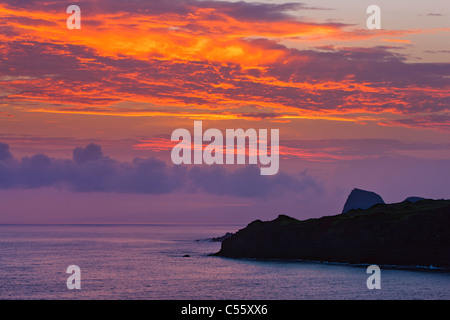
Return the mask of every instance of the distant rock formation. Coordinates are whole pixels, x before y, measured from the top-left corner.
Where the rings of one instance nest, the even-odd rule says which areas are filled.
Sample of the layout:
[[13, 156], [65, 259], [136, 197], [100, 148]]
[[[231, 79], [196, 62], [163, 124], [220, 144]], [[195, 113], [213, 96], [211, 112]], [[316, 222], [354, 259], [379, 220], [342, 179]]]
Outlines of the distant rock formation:
[[385, 204], [382, 198], [377, 194], [373, 192], [363, 190], [355, 188], [351, 192], [344, 206], [342, 213], [346, 213], [353, 209], [368, 209], [376, 204]]
[[410, 201], [408, 202], [412, 202], [414, 203], [418, 201], [425, 200], [425, 198], [419, 197], [412, 196], [414, 197], [409, 197], [404, 200], [403, 202]]
[[221, 242], [233, 235], [233, 233], [227, 232], [225, 235], [217, 237], [196, 240], [196, 241], [209, 242]]
[[221, 242], [233, 235], [233, 233], [229, 233], [229, 232], [224, 235], [219, 237], [215, 237], [211, 238], [211, 241], [214, 242]]
[[360, 209], [343, 214], [301, 221], [281, 214], [276, 220], [264, 222], [260, 220], [253, 221], [246, 227], [223, 241], [219, 252], [214, 255], [236, 258], [279, 259], [295, 259], [362, 264], [369, 264], [407, 266], [413, 267], [420, 266], [431, 266], [444, 268], [450, 270], [450, 204], [450, 200], [424, 200], [415, 203], [409, 202], [404, 202], [392, 204], [380, 204], [364, 210]]

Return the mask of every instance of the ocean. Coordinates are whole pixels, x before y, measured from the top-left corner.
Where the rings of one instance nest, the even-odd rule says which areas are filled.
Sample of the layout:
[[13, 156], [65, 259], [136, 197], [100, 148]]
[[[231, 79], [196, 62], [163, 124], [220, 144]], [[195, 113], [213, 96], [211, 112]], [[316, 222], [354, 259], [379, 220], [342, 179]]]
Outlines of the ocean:
[[[391, 300], [402, 299], [450, 299], [450, 273], [426, 269], [400, 270], [381, 267], [381, 289], [368, 290], [366, 281], [370, 275], [366, 273], [366, 266], [298, 261], [262, 261], [246, 259], [233, 259], [209, 256], [220, 249], [220, 243], [200, 240], [223, 235], [227, 232], [234, 232], [245, 226], [223, 225], [0, 225], [0, 299], [62, 299], [189, 300], [262, 300], [387, 299]], [[81, 271], [80, 279], [81, 289], [69, 290], [66, 284], [67, 278], [72, 275], [65, 272], [70, 265], [78, 265]]]

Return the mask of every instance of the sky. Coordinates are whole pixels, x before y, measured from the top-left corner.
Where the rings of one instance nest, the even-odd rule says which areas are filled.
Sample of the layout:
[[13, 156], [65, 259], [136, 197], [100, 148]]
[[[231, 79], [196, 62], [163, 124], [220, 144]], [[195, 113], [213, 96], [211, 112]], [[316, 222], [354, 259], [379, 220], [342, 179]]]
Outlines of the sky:
[[[354, 187], [376, 192], [388, 203], [399, 202], [412, 195], [436, 199], [450, 198], [450, 5], [447, 0], [414, 1], [249, 1], [185, 0], [133, 1], [105, 0], [68, 2], [35, 0], [11, 1], [0, 2], [0, 217], [0, 223], [229, 223], [246, 224], [256, 219], [269, 220], [280, 214], [305, 219], [340, 213], [347, 197]], [[204, 129], [278, 129], [280, 133], [280, 169], [276, 175], [261, 176], [257, 165], [174, 165], [171, 160], [171, 133], [179, 127], [193, 131], [194, 121], [201, 121]], [[381, 29], [368, 30], [366, 8], [374, 3], [381, 8]], [[81, 8], [81, 29], [68, 29], [66, 8], [73, 3]]]

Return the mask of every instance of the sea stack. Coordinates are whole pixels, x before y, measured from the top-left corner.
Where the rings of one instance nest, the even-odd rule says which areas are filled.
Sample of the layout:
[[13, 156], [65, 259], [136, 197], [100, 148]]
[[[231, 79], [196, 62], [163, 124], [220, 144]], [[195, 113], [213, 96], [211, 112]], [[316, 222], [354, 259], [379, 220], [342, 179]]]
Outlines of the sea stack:
[[364, 190], [355, 188], [351, 192], [344, 206], [342, 213], [345, 213], [353, 209], [368, 209], [376, 204], [385, 204], [384, 200], [379, 195], [374, 192]]

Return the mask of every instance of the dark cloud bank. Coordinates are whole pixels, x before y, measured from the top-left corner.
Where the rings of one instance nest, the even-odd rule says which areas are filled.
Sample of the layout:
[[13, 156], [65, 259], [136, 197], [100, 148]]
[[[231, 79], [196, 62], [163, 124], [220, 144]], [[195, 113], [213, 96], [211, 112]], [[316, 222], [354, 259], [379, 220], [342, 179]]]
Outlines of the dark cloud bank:
[[227, 170], [222, 166], [201, 167], [171, 166], [160, 160], [153, 158], [143, 159], [137, 158], [130, 162], [121, 162], [104, 155], [99, 144], [90, 144], [83, 148], [80, 147], [73, 149], [73, 160], [51, 158], [43, 154], [38, 154], [20, 159], [15, 159], [9, 150], [9, 144], [0, 143], [0, 189], [53, 187], [64, 188], [79, 192], [108, 192], [142, 194], [165, 194], [177, 191], [198, 192], [205, 192], [209, 194], [259, 198], [280, 195], [290, 192], [299, 192], [308, 191], [319, 192], [320, 188], [313, 178], [304, 172], [296, 176], [291, 176], [284, 173], [279, 173], [274, 176], [261, 176], [259, 168], [255, 166], [246, 166], [233, 170]]

